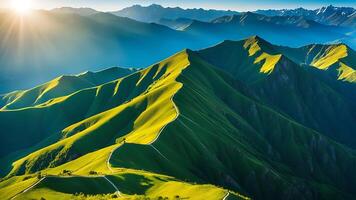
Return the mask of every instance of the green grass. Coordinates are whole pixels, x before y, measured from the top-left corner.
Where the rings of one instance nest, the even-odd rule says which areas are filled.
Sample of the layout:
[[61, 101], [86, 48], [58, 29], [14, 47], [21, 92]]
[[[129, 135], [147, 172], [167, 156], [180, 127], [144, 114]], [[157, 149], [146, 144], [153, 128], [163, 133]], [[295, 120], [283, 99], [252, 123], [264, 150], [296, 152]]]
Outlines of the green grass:
[[[20, 194], [19, 198], [74, 199], [88, 198], [97, 199], [113, 198], [114, 188], [101, 176], [105, 176], [117, 186], [125, 199], [135, 198], [140, 199], [166, 197], [173, 199], [178, 197], [196, 199], [222, 199], [230, 189], [229, 199], [245, 199], [249, 197], [257, 199], [285, 199], [291, 196], [300, 199], [352, 199], [356, 195], [354, 190], [355, 180], [356, 152], [340, 142], [353, 144], [355, 138], [344, 133], [354, 130], [353, 122], [352, 105], [336, 86], [297, 64], [283, 54], [279, 53], [276, 47], [257, 37], [237, 42], [227, 41], [215, 47], [197, 52], [185, 50], [149, 67], [122, 78], [92, 87], [79, 89], [67, 95], [59, 95], [38, 104], [0, 111], [0, 121], [2, 145], [0, 153], [2, 174], [8, 174], [0, 181], [0, 199], [7, 199], [23, 191], [44, 176], [48, 178], [27, 192]], [[54, 89], [56, 85], [37, 93], [43, 96]], [[90, 73], [80, 74], [89, 81]], [[70, 171], [73, 176], [64, 175], [64, 171]]]
[[[171, 99], [176, 92], [182, 87], [181, 83], [174, 81], [188, 64], [188, 54], [184, 51], [158, 64], [120, 80], [114, 81], [94, 88], [79, 91], [66, 97], [60, 97], [50, 102], [30, 108], [11, 112], [19, 112], [33, 109], [42, 111], [56, 106], [65, 107], [73, 103], [72, 99], [85, 96], [88, 101], [88, 95], [95, 94], [95, 98], [88, 110], [100, 110], [107, 106], [102, 102], [111, 103], [107, 99], [101, 97], [127, 95], [121, 100], [122, 104], [95, 115], [61, 130], [62, 138], [53, 144], [32, 153], [15, 162], [11, 173], [7, 180], [14, 179], [13, 175], [27, 174], [27, 176], [41, 170], [43, 174], [59, 176], [64, 170], [69, 170], [76, 174], [88, 175], [93, 170], [100, 174], [112, 174], [106, 165], [106, 160], [113, 148], [121, 144], [114, 144], [118, 141], [122, 141], [124, 136], [127, 144], [138, 144], [147, 146], [158, 137], [162, 128], [177, 116], [177, 112]], [[135, 185], [137, 180], [137, 174], [123, 176], [122, 184], [127, 185], [126, 193], [148, 196], [169, 195], [173, 198], [177, 193], [186, 196], [215, 196], [222, 198], [227, 191], [211, 186], [192, 186], [177, 180], [168, 182], [164, 187], [155, 182], [163, 178], [158, 179], [148, 188], [139, 185]], [[77, 185], [76, 180], [63, 189], [56, 186], [57, 181], [60, 185], [68, 185], [56, 180], [50, 186], [51, 178], [49, 183], [43, 182], [45, 188], [38, 188], [28, 193], [23, 194], [27, 199], [45, 193], [51, 198], [68, 194], [67, 188], [76, 190], [77, 186], [70, 187], [71, 184]], [[123, 90], [129, 87], [135, 87], [129, 93], [123, 94]], [[110, 177], [113, 181], [118, 182], [115, 177]], [[68, 182], [71, 178], [60, 180]], [[97, 194], [106, 194], [101, 191]], [[81, 188], [79, 192], [85, 192]], [[95, 102], [101, 100], [100, 104]], [[181, 193], [177, 192], [178, 188]]]

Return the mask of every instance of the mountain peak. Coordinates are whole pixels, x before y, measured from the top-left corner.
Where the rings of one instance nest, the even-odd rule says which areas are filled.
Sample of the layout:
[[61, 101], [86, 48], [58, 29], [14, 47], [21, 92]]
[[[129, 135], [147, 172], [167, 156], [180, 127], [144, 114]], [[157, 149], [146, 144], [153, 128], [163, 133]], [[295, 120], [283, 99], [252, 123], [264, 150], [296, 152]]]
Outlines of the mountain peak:
[[254, 36], [250, 36], [250, 37], [246, 39], [253, 39], [258, 40], [262, 40], [266, 42], [268, 41], [266, 41], [257, 35], [252, 35]]
[[251, 17], [255, 18], [262, 15], [255, 13], [249, 11], [244, 13], [241, 15], [241, 18], [246, 18], [247, 17], [251, 18]]
[[[277, 64], [281, 63], [284, 59], [281, 53], [276, 50], [275, 46], [269, 43], [263, 39], [256, 35], [239, 41], [233, 41], [227, 40], [213, 47], [199, 51], [198, 54], [213, 64], [221, 68], [231, 72], [235, 76], [247, 81], [251, 81], [252, 82], [264, 77], [264, 75], [259, 75], [253, 76], [250, 74], [256, 74], [256, 72], [263, 74], [270, 74], [275, 71]], [[247, 62], [241, 61], [247, 59]]]
[[317, 14], [322, 14], [333, 11], [334, 9], [335, 11], [335, 7], [331, 5], [324, 7], [320, 8], [320, 9]]
[[157, 4], [152, 4], [147, 7], [152, 8], [159, 8], [159, 9], [163, 8], [161, 5]]
[[262, 18], [263, 17], [265, 16], [255, 13], [251, 12], [247, 12], [241, 15], [240, 16], [240, 22], [245, 23], [253, 22], [258, 20]]
[[254, 36], [249, 37], [244, 40], [245, 44], [243, 45], [247, 47], [253, 44], [258, 46], [258, 48], [263, 49], [261, 50], [268, 51], [270, 53], [276, 53], [275, 49], [272, 44], [262, 38], [257, 35], [252, 35]]

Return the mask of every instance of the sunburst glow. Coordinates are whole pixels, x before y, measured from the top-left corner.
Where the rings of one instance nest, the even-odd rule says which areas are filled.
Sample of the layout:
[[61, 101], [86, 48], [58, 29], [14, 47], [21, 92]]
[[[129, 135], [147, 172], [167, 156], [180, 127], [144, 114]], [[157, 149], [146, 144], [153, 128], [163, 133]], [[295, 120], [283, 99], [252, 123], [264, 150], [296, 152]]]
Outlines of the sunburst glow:
[[24, 15], [29, 13], [32, 8], [33, 4], [31, 0], [12, 0], [11, 2], [11, 6], [15, 12], [21, 15]]

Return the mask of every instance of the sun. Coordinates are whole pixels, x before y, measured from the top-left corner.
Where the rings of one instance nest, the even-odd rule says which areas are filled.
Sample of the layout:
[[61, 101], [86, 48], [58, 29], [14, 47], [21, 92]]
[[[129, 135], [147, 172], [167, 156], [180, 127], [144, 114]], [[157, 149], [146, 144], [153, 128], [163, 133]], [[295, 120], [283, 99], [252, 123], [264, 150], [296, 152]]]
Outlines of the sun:
[[11, 2], [11, 6], [12, 8], [17, 14], [22, 15], [28, 14], [32, 8], [33, 4], [32, 6], [32, 1], [30, 0], [12, 0]]

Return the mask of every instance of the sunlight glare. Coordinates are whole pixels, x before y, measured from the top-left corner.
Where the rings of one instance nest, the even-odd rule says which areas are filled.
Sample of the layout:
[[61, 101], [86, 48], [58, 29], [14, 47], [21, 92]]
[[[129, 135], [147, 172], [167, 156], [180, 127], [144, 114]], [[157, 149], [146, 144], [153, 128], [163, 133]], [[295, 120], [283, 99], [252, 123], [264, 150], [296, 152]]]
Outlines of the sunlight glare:
[[12, 0], [11, 5], [11, 6], [14, 10], [14, 11], [20, 15], [23, 15], [28, 14], [32, 7], [32, 1], [30, 0]]

